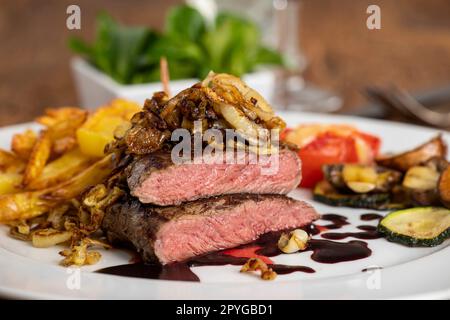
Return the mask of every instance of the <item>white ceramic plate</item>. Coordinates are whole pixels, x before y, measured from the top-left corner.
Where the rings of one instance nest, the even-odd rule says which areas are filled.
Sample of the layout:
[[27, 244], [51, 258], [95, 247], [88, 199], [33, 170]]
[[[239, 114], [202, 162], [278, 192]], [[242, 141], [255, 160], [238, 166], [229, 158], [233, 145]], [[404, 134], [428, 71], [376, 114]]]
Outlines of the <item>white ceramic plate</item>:
[[[239, 266], [199, 267], [192, 269], [201, 279], [200, 283], [141, 279], [92, 273], [100, 268], [127, 263], [130, 258], [130, 252], [118, 250], [104, 251], [102, 261], [97, 265], [83, 268], [79, 271], [58, 266], [60, 248], [36, 249], [26, 243], [9, 238], [6, 227], [0, 227], [0, 296], [18, 298], [75, 298], [98, 299], [362, 299], [385, 298], [450, 298], [450, 278], [447, 273], [450, 268], [450, 254], [449, 241], [435, 248], [409, 248], [380, 239], [368, 241], [369, 247], [373, 252], [369, 258], [336, 264], [319, 264], [310, 259], [311, 252], [274, 257], [275, 262], [287, 264], [309, 266], [317, 271], [313, 274], [296, 272], [288, 275], [281, 275], [274, 281], [263, 281], [253, 275], [239, 273]], [[369, 120], [360, 118], [300, 113], [281, 113], [290, 126], [302, 123], [347, 123], [352, 124], [363, 130], [380, 136], [383, 141], [383, 151], [401, 151], [414, 147], [435, 135], [438, 131], [426, 128], [390, 122]], [[347, 216], [351, 224], [339, 231], [353, 231], [357, 225], [366, 224], [376, 225], [376, 221], [364, 222], [359, 220], [360, 214], [369, 210], [330, 207], [311, 201], [311, 193], [305, 189], [292, 192], [291, 196], [311, 202], [320, 213], [336, 213]], [[23, 130], [28, 125], [22, 125], [0, 129], [0, 147], [8, 148], [12, 133]], [[383, 269], [362, 273], [362, 269], [377, 265]], [[450, 143], [450, 134], [444, 133], [444, 139]], [[78, 271], [80, 276], [79, 289], [76, 280]], [[318, 224], [326, 224], [320, 220]], [[350, 238], [341, 241], [354, 240]]]

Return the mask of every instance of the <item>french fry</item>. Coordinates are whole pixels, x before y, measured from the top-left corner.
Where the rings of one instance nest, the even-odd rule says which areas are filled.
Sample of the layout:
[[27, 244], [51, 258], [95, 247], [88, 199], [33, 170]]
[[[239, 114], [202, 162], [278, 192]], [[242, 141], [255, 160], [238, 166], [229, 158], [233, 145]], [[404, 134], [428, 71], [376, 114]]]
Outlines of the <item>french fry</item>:
[[85, 110], [79, 108], [69, 107], [63, 107], [61, 108], [50, 108], [45, 110], [45, 115], [37, 118], [36, 121], [41, 124], [49, 128], [53, 128], [57, 129], [60, 128], [64, 128], [75, 129], [82, 125], [87, 118], [88, 112]]
[[36, 119], [37, 122], [47, 127], [52, 143], [52, 157], [57, 157], [71, 150], [76, 147], [76, 141], [75, 134], [77, 129], [83, 125], [87, 118], [88, 112], [79, 108], [67, 107], [54, 109], [46, 109], [46, 115]]
[[13, 135], [11, 146], [12, 151], [18, 156], [22, 159], [26, 161], [30, 156], [34, 146], [37, 140], [37, 135], [32, 129], [28, 129], [24, 132]]
[[51, 148], [52, 144], [49, 131], [45, 130], [41, 131], [40, 135], [34, 146], [27, 164], [25, 170], [22, 182], [22, 184], [24, 187], [28, 186], [31, 182], [40, 176], [50, 156]]
[[19, 191], [20, 189], [19, 187], [22, 180], [22, 174], [12, 172], [8, 173], [6, 172], [4, 173], [0, 173], [0, 195]]
[[25, 168], [25, 163], [14, 154], [8, 151], [0, 149], [0, 172], [9, 173], [17, 173], [21, 171]]
[[[35, 190], [47, 188], [62, 182], [69, 180], [69, 179], [85, 169], [93, 162], [91, 157], [84, 155], [78, 148], [64, 154], [64, 155], [49, 163], [44, 168], [40, 176], [30, 182], [27, 187], [30, 190]], [[0, 186], [0, 193], [1, 191], [1, 184]]]
[[111, 172], [113, 168], [111, 160], [112, 156], [108, 156], [92, 164], [92, 165], [69, 180], [65, 182], [49, 188], [36, 191], [28, 191], [11, 194], [0, 195], [0, 223], [4, 223], [19, 219], [29, 219], [43, 214], [47, 212], [51, 209], [80, 195], [83, 191], [92, 186], [102, 182]]
[[68, 152], [73, 149], [77, 146], [77, 142], [75, 137], [73, 136], [67, 136], [53, 141], [52, 151], [52, 155], [56, 156], [60, 156], [67, 152]]
[[22, 192], [4, 195], [0, 195], [0, 206], [2, 209], [0, 212], [0, 223], [9, 222], [18, 219], [28, 219], [33, 217], [38, 216], [48, 211], [52, 206], [52, 202], [47, 200], [43, 200], [39, 197], [43, 194], [43, 191], [38, 191], [32, 192], [28, 191], [26, 192]]
[[72, 179], [58, 186], [51, 189], [50, 192], [46, 192], [42, 197], [46, 199], [55, 200], [69, 200], [76, 197], [89, 187], [93, 186], [102, 182], [111, 173], [113, 168], [111, 158], [112, 160], [112, 155], [109, 155], [96, 162]]

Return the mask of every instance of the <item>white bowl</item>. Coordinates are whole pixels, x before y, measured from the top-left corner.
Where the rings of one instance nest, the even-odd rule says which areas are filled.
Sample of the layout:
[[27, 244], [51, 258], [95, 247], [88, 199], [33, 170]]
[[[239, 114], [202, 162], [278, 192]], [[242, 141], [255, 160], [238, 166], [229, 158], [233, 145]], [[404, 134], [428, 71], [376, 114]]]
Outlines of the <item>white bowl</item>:
[[[135, 101], [140, 104], [144, 103], [145, 99], [150, 98], [155, 91], [162, 91], [162, 84], [158, 82], [142, 84], [124, 85], [118, 83], [110, 77], [79, 57], [74, 57], [71, 62], [71, 66], [80, 103], [85, 108], [92, 109], [105, 104], [115, 98], [124, 98]], [[275, 76], [273, 71], [269, 70], [263, 70], [252, 73], [243, 76], [243, 80], [251, 87], [262, 94], [270, 103], [273, 99], [274, 93]], [[198, 79], [184, 79], [178, 80], [170, 81], [170, 87], [172, 94], [175, 94], [199, 81]]]

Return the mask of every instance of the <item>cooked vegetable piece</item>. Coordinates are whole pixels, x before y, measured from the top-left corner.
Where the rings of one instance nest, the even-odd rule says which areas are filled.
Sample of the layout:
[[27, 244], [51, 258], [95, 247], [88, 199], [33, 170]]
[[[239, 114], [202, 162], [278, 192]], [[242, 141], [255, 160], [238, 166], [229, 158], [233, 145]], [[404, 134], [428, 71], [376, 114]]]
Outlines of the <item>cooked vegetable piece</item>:
[[76, 135], [80, 150], [85, 154], [90, 156], [99, 157], [104, 156], [104, 150], [106, 145], [114, 139], [114, 133], [117, 127], [123, 125], [129, 121], [135, 113], [141, 110], [141, 107], [135, 103], [121, 99], [116, 99], [109, 105], [99, 109], [77, 130]]
[[420, 165], [424, 163], [433, 158], [445, 159], [447, 151], [447, 147], [440, 134], [438, 136], [425, 143], [418, 147], [410, 151], [404, 152], [404, 153], [392, 156], [382, 156], [377, 158], [376, 161], [379, 165], [401, 171], [405, 172], [412, 167]]
[[339, 193], [326, 181], [320, 181], [315, 187], [313, 191], [313, 196], [314, 200], [330, 205], [335, 206], [342, 206], [358, 208], [366, 208], [371, 209], [384, 210], [390, 207], [390, 201], [391, 197], [389, 193], [347, 194], [343, 194]]
[[101, 247], [108, 249], [112, 247], [108, 244], [94, 239], [87, 238], [83, 238], [77, 245], [73, 246], [70, 250], [68, 249], [61, 251], [60, 254], [66, 258], [60, 262], [64, 266], [77, 265], [75, 266], [91, 265], [97, 263], [101, 257], [100, 253], [96, 251], [89, 251], [89, 248], [94, 246]]
[[449, 162], [444, 158], [442, 158], [434, 157], [424, 163], [424, 165], [428, 166], [428, 167], [432, 168], [438, 172], [441, 173], [449, 167]]
[[0, 173], [0, 195], [5, 194], [11, 193], [20, 190], [19, 186], [20, 186], [22, 179], [22, 175], [18, 173]]
[[356, 193], [367, 193], [372, 191], [375, 190], [376, 186], [374, 183], [365, 182], [355, 181], [349, 181], [351, 182], [347, 182], [347, 187]]
[[0, 195], [0, 208], [3, 208], [0, 212], [0, 223], [12, 221], [18, 219], [27, 219], [38, 216], [48, 211], [52, 204], [50, 201], [43, 200], [39, 197], [42, 195], [42, 191], [25, 191], [27, 192], [22, 192], [10, 194]]
[[308, 242], [310, 238], [307, 232], [301, 229], [296, 229], [289, 233], [282, 233], [278, 241], [278, 247], [282, 252], [287, 253], [292, 253], [307, 249]]
[[7, 222], [18, 219], [28, 219], [39, 216], [65, 201], [69, 201], [78, 196], [86, 189], [103, 181], [112, 171], [111, 155], [100, 160], [69, 180], [50, 188], [36, 191], [28, 191], [11, 194], [0, 195], [0, 222]]
[[372, 163], [380, 148], [381, 141], [378, 137], [359, 131], [354, 127], [348, 125], [332, 124], [305, 124], [292, 129], [288, 129], [282, 132], [282, 140], [294, 144], [300, 148], [299, 155], [302, 160], [302, 176], [301, 187], [313, 188], [315, 184], [324, 178], [322, 169], [323, 165], [328, 164], [358, 163], [365, 164]]
[[62, 107], [64, 108], [47, 109], [45, 115], [36, 119], [36, 121], [46, 126], [52, 143], [52, 149], [51, 154], [53, 158], [61, 156], [62, 154], [71, 150], [76, 147], [76, 142], [75, 135], [76, 131], [86, 120], [88, 115], [87, 111], [79, 108], [71, 107]]
[[375, 184], [377, 179], [377, 175], [376, 168], [371, 166], [356, 165], [352, 165], [344, 165], [342, 173], [343, 178], [346, 183], [355, 181], [358, 182], [363, 182]]
[[50, 156], [51, 148], [52, 143], [49, 131], [44, 130], [40, 134], [33, 148], [30, 156], [27, 163], [24, 174], [22, 182], [22, 186], [27, 186], [33, 181], [40, 176]]
[[30, 183], [28, 186], [28, 190], [34, 190], [47, 188], [49, 187], [68, 180], [78, 173], [82, 171], [92, 163], [92, 158], [81, 153], [81, 152], [78, 148], [67, 153], [55, 160], [47, 164], [44, 168], [41, 175]]
[[37, 118], [36, 121], [41, 124], [47, 127], [48, 129], [53, 128], [55, 132], [60, 132], [59, 136], [64, 136], [68, 133], [73, 133], [77, 128], [83, 124], [87, 117], [88, 112], [84, 109], [73, 107], [62, 107], [58, 108], [50, 108], [45, 110], [45, 115]]
[[53, 246], [67, 241], [72, 238], [72, 232], [68, 231], [61, 231], [51, 228], [43, 229], [33, 232], [31, 238], [33, 247], [44, 248]]
[[406, 173], [403, 182], [403, 186], [411, 189], [422, 190], [428, 190], [436, 188], [439, 177], [439, 173], [434, 169], [430, 167], [426, 166], [414, 166], [409, 169]]
[[441, 202], [448, 208], [450, 208], [450, 167], [449, 165], [442, 173], [439, 180], [438, 187], [438, 191]]
[[347, 188], [345, 181], [344, 182], [342, 171], [343, 173], [344, 164], [326, 164], [322, 166], [322, 169], [325, 180], [329, 182], [332, 186], [338, 190], [346, 190]]
[[28, 129], [22, 133], [18, 133], [13, 136], [11, 144], [11, 149], [17, 156], [26, 161], [27, 161], [30, 156], [34, 146], [37, 140], [37, 135], [32, 129]]
[[392, 190], [394, 186], [400, 183], [401, 173], [396, 171], [380, 167], [368, 165], [350, 164], [333, 164], [331, 165], [324, 165], [322, 169], [326, 180], [335, 188], [340, 191], [345, 192], [352, 191], [356, 193], [379, 192], [388, 192]]
[[[239, 110], [251, 121], [258, 118], [264, 122], [268, 129], [272, 129], [273, 128], [284, 129], [286, 125], [282, 119], [276, 116], [272, 108], [266, 100], [257, 92], [246, 84], [240, 79], [232, 75], [222, 73], [220, 74], [215, 74], [214, 72], [210, 72], [207, 77], [203, 80], [202, 85], [208, 88], [220, 96], [222, 101], [216, 101], [224, 107], [230, 104], [234, 106], [234, 109]], [[245, 130], [249, 128], [249, 125], [238, 124], [242, 121], [240, 115], [230, 115], [228, 120], [224, 113], [223, 115], [228, 122], [237, 122], [236, 129]]]
[[261, 273], [260, 277], [264, 280], [272, 280], [276, 278], [277, 274], [263, 261], [259, 258], [250, 258], [241, 268], [240, 272], [260, 271]]
[[348, 188], [357, 193], [366, 193], [372, 191], [376, 188], [377, 176], [378, 176], [375, 168], [370, 166], [348, 165], [344, 165], [342, 173], [342, 177], [344, 181]]
[[60, 138], [54, 141], [53, 140], [52, 153], [55, 156], [60, 156], [65, 154], [63, 153], [69, 152], [77, 146], [77, 142], [75, 137], [73, 136], [68, 136]]
[[425, 246], [427, 247], [439, 245], [450, 236], [450, 210], [440, 207], [418, 207], [416, 208], [406, 209], [393, 212], [388, 215], [379, 222], [378, 230], [390, 241], [400, 243], [407, 246]]
[[0, 150], [0, 172], [11, 173], [18, 173], [22, 172], [25, 167], [25, 162], [17, 156], [14, 154], [8, 151], [1, 149]]
[[43, 198], [54, 201], [61, 200], [69, 200], [78, 196], [89, 187], [99, 184], [110, 174], [113, 168], [111, 160], [111, 155], [109, 155], [91, 165], [85, 170], [81, 172], [76, 176], [66, 182], [51, 188], [43, 194]]
[[426, 166], [415, 166], [409, 169], [406, 173], [402, 184], [409, 199], [408, 202], [414, 206], [423, 206], [438, 205], [439, 203], [437, 186], [440, 175], [435, 166], [428, 165]]

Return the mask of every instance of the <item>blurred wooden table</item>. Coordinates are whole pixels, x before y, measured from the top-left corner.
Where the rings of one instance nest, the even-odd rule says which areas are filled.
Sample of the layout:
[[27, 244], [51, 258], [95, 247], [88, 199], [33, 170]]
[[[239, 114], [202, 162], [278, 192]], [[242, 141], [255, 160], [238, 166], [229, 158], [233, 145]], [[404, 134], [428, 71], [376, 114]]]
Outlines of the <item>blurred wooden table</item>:
[[[394, 83], [411, 90], [423, 89], [450, 82], [450, 21], [448, 17], [450, 2], [445, 0], [385, 0], [381, 1], [351, 0], [303, 0], [300, 28], [302, 46], [309, 62], [305, 77], [317, 85], [332, 89], [344, 97], [346, 111], [365, 103], [361, 90], [365, 85]], [[85, 37], [92, 39], [95, 16], [103, 8], [123, 22], [161, 27], [164, 14], [169, 6], [180, 1], [101, 0], [97, 1], [81, 0], [75, 1], [82, 9], [82, 31], [70, 31], [65, 28], [66, 7], [74, 1], [64, 0], [45, 0], [41, 1], [25, 0], [2, 0], [0, 17], [0, 125], [4, 125], [32, 120], [47, 107], [67, 105], [78, 105], [69, 67], [70, 52], [67, 48], [67, 36], [81, 34]], [[382, 12], [382, 30], [369, 31], [366, 27], [366, 9], [369, 4], [379, 4]]]

